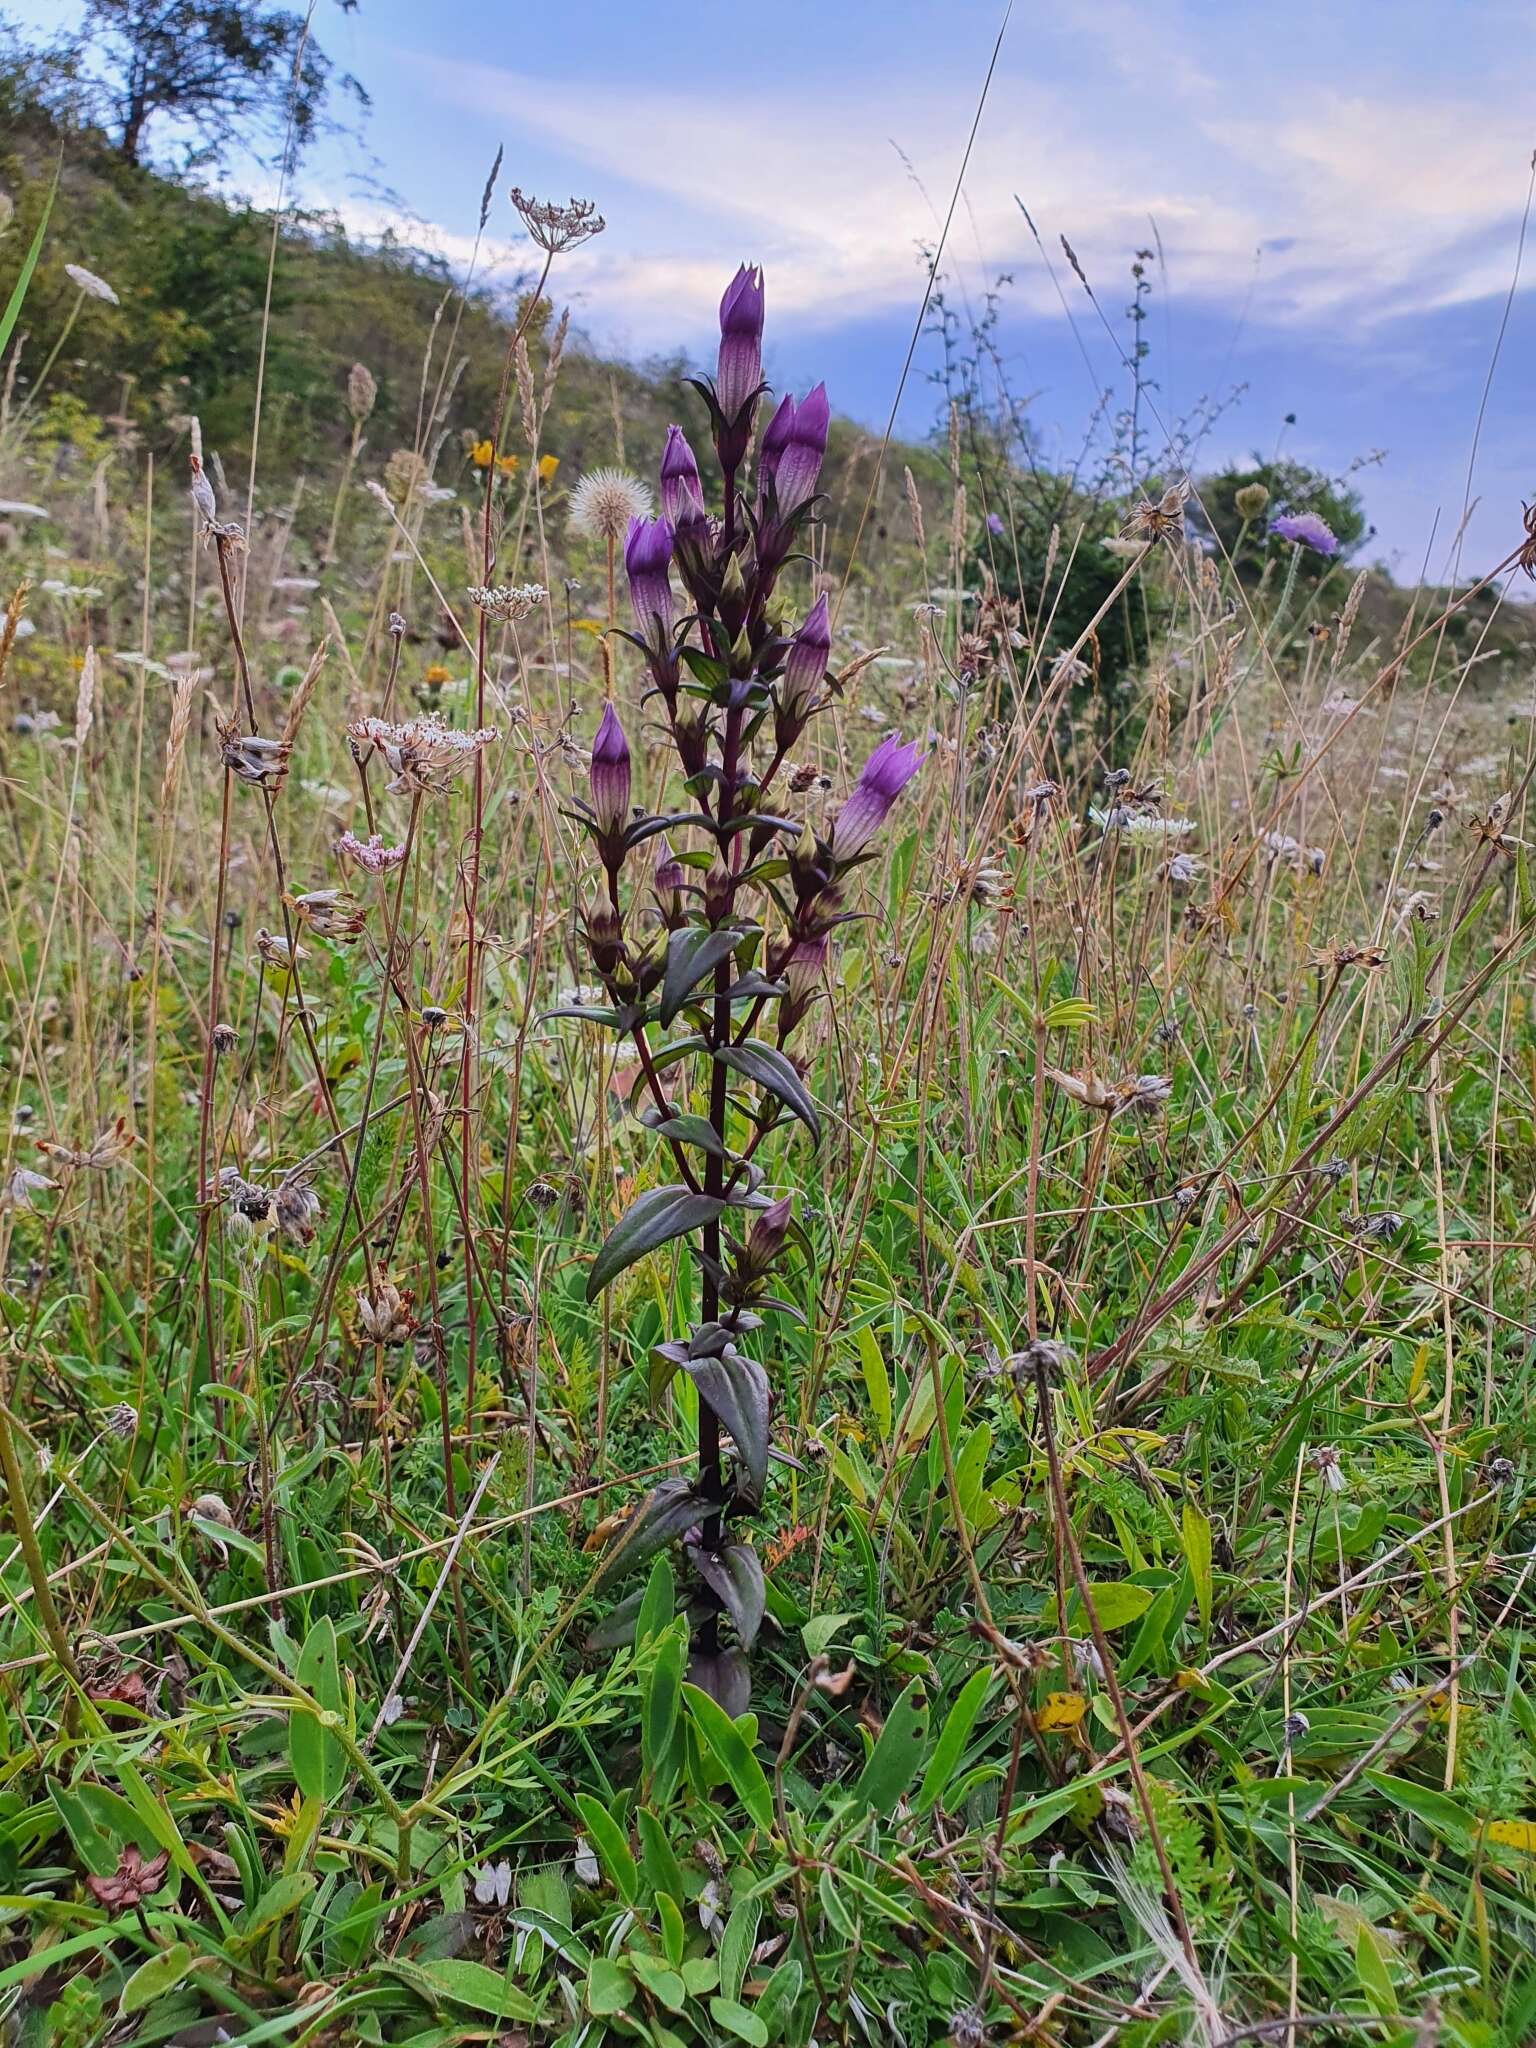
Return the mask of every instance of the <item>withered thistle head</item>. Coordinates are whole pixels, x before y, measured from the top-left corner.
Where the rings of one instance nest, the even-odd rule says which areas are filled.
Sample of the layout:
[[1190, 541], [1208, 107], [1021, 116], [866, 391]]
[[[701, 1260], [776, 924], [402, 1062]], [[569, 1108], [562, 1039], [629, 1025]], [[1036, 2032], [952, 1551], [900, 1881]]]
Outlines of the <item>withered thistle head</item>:
[[283, 740], [244, 732], [236, 722], [217, 719], [216, 726], [222, 763], [238, 780], [248, 785], [274, 791], [280, 789], [287, 775], [291, 752], [291, 745]]

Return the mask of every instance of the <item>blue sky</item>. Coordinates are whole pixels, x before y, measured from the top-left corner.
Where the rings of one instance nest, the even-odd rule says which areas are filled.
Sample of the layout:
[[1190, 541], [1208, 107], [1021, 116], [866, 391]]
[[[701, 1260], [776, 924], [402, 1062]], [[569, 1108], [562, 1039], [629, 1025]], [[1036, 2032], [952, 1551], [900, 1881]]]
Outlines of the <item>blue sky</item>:
[[[1337, 474], [1366, 459], [1358, 480], [1379, 533], [1372, 550], [1404, 576], [1448, 571], [1461, 521], [1474, 428], [1514, 266], [1536, 132], [1536, 65], [1527, 0], [1291, 0], [1283, 6], [1192, 0], [1016, 0], [945, 258], [946, 290], [974, 306], [999, 272], [1011, 273], [1000, 337], [1009, 377], [1048, 446], [1074, 455], [1099, 390], [1127, 391], [1121, 357], [1130, 252], [1157, 239], [1164, 251], [1148, 326], [1155, 407], [1166, 421], [1244, 385], [1205, 444], [1210, 457], [1280, 449]], [[609, 231], [557, 267], [553, 287], [595, 344], [638, 357], [679, 347], [704, 360], [720, 289], [739, 259], [767, 267], [770, 373], [796, 387], [824, 375], [840, 410], [883, 426], [925, 280], [919, 252], [947, 207], [1003, 9], [993, 0], [794, 0], [747, 9], [721, 0], [581, 1], [516, 9], [487, 0], [363, 0], [354, 14], [319, 0], [316, 33], [375, 102], [361, 141], [325, 142], [305, 166], [301, 195], [368, 233], [389, 225], [462, 257], [497, 143], [506, 146], [503, 186], [596, 199]], [[1463, 566], [1482, 567], [1514, 544], [1522, 499], [1536, 492], [1536, 235], [1532, 235], [1483, 424]], [[492, 214], [491, 268], [510, 281], [528, 255], [503, 196]], [[918, 433], [934, 418], [933, 351], [921, 350], [899, 420]], [[1072, 242], [1115, 332], [1107, 332], [1060, 258], [1060, 235]], [[1055, 278], [1032, 241], [1016, 197], [1038, 223]], [[53, 23], [60, 0], [11, 8]], [[231, 176], [262, 190], [260, 171], [232, 166]]]

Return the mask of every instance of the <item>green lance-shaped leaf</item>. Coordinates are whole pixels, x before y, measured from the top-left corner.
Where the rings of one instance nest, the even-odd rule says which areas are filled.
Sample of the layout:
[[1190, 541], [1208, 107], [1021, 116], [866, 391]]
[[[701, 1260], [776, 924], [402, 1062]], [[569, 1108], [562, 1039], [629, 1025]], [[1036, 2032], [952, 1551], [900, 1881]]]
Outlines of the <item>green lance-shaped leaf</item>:
[[643, 1192], [611, 1231], [593, 1263], [586, 1283], [586, 1298], [592, 1302], [616, 1276], [653, 1249], [719, 1218], [726, 1205], [722, 1199], [696, 1192], [681, 1184], [668, 1184]]
[[755, 1550], [746, 1543], [728, 1544], [715, 1553], [698, 1546], [690, 1551], [690, 1559], [702, 1580], [715, 1594], [735, 1626], [743, 1646], [750, 1649], [757, 1636], [765, 1611], [766, 1591], [762, 1566]]
[[741, 941], [743, 933], [733, 926], [719, 929], [690, 928], [670, 933], [660, 1001], [660, 1021], [665, 1027], [670, 1025], [701, 980], [732, 954]]
[[754, 1503], [761, 1498], [766, 1479], [769, 1449], [769, 1384], [764, 1366], [729, 1346], [719, 1356], [687, 1360], [683, 1367], [736, 1445], [749, 1478]]
[[819, 1116], [804, 1082], [788, 1057], [777, 1049], [756, 1040], [749, 1040], [742, 1044], [719, 1048], [713, 1055], [716, 1060], [764, 1088], [806, 1125], [815, 1139], [820, 1137]]
[[644, 1498], [604, 1560], [598, 1579], [599, 1586], [608, 1583], [614, 1576], [654, 1553], [709, 1513], [711, 1504], [693, 1490], [691, 1483], [683, 1477], [665, 1479]]

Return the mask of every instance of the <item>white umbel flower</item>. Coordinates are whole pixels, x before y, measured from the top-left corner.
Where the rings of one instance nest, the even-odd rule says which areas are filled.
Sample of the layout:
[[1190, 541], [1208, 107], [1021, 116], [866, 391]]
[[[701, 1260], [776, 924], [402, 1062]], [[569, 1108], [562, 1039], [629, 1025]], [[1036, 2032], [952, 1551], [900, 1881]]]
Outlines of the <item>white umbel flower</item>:
[[87, 296], [112, 305], [118, 305], [120, 301], [117, 293], [105, 280], [85, 267], [74, 264], [65, 264], [65, 274], [80, 291]]

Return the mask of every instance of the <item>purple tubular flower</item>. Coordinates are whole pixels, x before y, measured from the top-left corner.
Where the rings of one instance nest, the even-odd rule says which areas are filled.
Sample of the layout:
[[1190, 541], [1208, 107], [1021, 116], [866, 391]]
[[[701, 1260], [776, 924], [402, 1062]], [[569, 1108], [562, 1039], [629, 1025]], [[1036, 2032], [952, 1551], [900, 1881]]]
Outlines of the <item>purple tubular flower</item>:
[[752, 1227], [745, 1250], [744, 1268], [754, 1278], [767, 1272], [782, 1250], [792, 1211], [792, 1196], [784, 1196], [760, 1212]]
[[841, 808], [832, 831], [830, 846], [834, 860], [845, 864], [863, 851], [879, 830], [902, 790], [917, 772], [922, 760], [922, 747], [915, 741], [904, 746], [893, 736], [884, 741], [867, 760], [857, 785]]
[[776, 480], [779, 465], [793, 434], [797, 409], [795, 399], [789, 394], [785, 394], [764, 431], [759, 454], [759, 486]]
[[796, 941], [780, 972], [788, 987], [791, 1011], [798, 1016], [821, 981], [828, 951], [828, 938], [823, 935], [812, 938], [801, 938]]
[[823, 594], [816, 602], [790, 644], [779, 692], [781, 719], [792, 743], [793, 734], [802, 728], [814, 709], [826, 671], [831, 649], [827, 596]]
[[761, 347], [764, 319], [764, 292], [762, 272], [755, 266], [742, 265], [722, 298], [720, 309], [721, 336], [716, 375], [716, 397], [727, 424], [734, 423], [761, 384]]
[[1326, 522], [1316, 513], [1305, 512], [1298, 514], [1285, 514], [1272, 520], [1269, 531], [1277, 537], [1309, 548], [1322, 555], [1330, 557], [1338, 553], [1340, 543]]
[[643, 636], [650, 637], [654, 621], [664, 641], [670, 634], [673, 621], [673, 600], [668, 573], [673, 549], [675, 528], [665, 517], [649, 521], [637, 517], [630, 522], [625, 549], [625, 564], [633, 608]]
[[663, 515], [677, 529], [705, 517], [705, 507], [699, 469], [691, 447], [681, 427], [669, 425], [660, 468], [660, 499]]
[[793, 512], [813, 496], [826, 449], [830, 419], [830, 409], [824, 384], [818, 384], [794, 408], [782, 452], [774, 463], [773, 474], [778, 510], [781, 517]]
[[592, 807], [600, 831], [605, 835], [613, 835], [622, 829], [628, 815], [631, 783], [630, 751], [613, 704], [608, 701], [592, 745], [590, 765], [590, 794]]

